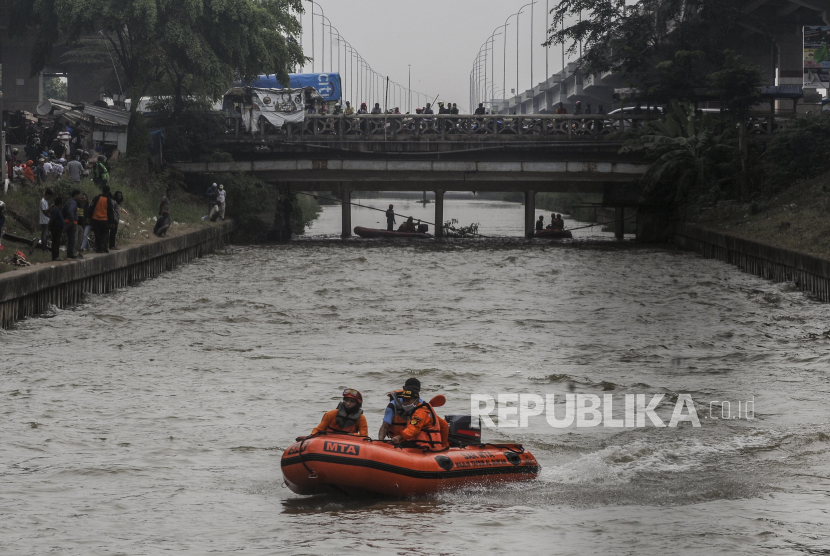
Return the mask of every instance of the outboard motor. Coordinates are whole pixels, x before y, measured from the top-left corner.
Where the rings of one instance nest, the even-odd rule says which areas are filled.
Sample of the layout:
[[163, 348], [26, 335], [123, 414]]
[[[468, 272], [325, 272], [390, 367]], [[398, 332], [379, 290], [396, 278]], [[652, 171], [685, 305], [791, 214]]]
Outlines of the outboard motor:
[[472, 419], [470, 415], [447, 415], [445, 418], [449, 425], [449, 441], [451, 447], [464, 447], [470, 445], [477, 445], [481, 444], [481, 437], [480, 418], [477, 418], [478, 422], [478, 428], [471, 427]]
[[429, 228], [427, 224], [419, 224], [417, 230], [418, 228], [418, 233], [428, 233], [428, 230]]

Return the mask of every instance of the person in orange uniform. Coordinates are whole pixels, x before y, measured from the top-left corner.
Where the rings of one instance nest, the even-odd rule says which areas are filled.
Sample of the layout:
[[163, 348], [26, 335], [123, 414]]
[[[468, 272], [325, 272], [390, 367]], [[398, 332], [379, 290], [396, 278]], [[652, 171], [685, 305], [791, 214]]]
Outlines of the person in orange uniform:
[[387, 393], [390, 400], [386, 408], [381, 426], [378, 433], [378, 439], [383, 440], [393, 437], [404, 430], [408, 425], [411, 416], [418, 404], [424, 401], [420, 399], [410, 401], [409, 405], [405, 407], [401, 395], [406, 390], [415, 390], [420, 391], [420, 381], [416, 378], [412, 377], [407, 380], [403, 388]]
[[442, 429], [448, 429], [448, 425], [441, 418], [436, 415], [434, 410], [429, 403], [420, 400], [420, 391], [411, 387], [400, 394], [404, 408], [414, 407], [405, 428], [397, 433], [392, 437], [391, 442], [396, 445], [405, 442], [411, 442], [418, 446], [426, 447], [432, 451], [439, 451], [447, 448], [446, 434], [442, 433]]
[[326, 412], [318, 426], [312, 430], [312, 435], [324, 432], [337, 432], [349, 434], [357, 436], [368, 436], [368, 424], [362, 410], [362, 394], [358, 391], [347, 387], [343, 392], [343, 399], [336, 409]]

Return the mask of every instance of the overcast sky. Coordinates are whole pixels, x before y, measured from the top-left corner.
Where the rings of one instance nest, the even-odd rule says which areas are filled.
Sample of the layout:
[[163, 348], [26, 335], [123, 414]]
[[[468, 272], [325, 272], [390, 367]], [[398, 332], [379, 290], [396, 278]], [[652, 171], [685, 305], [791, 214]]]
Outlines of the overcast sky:
[[[409, 65], [412, 73], [412, 89], [430, 96], [430, 101], [437, 95], [446, 102], [456, 102], [463, 111], [467, 111], [470, 95], [470, 73], [479, 50], [493, 31], [531, 0], [316, 0], [319, 6], [314, 6], [314, 70], [320, 73], [323, 62], [325, 71], [338, 71], [336, 31], [356, 49], [373, 70], [406, 88]], [[533, 7], [533, 85], [545, 80], [546, 49], [541, 46], [545, 36], [546, 1], [553, 7], [557, 0], [537, 0]], [[531, 50], [531, 6], [527, 6], [520, 16], [519, 59], [519, 91], [531, 88], [530, 54]], [[507, 28], [506, 77], [508, 97], [516, 86], [516, 17], [512, 17]], [[496, 98], [500, 98], [504, 75], [501, 62], [505, 57], [503, 35], [494, 40], [494, 72], [489, 57], [487, 62], [488, 86], [489, 90], [491, 73], [495, 73]], [[345, 99], [357, 103], [368, 100], [351, 94], [345, 51], [340, 43], [340, 71], [345, 90]], [[306, 9], [303, 19], [303, 45], [307, 55], [312, 56], [311, 23], [311, 2], [304, 2]], [[562, 68], [561, 46], [549, 51], [549, 70], [552, 74]], [[321, 8], [335, 29], [334, 42], [330, 47], [328, 25], [323, 34]], [[390, 92], [389, 106], [399, 105], [406, 112], [406, 95], [398, 102], [393, 102], [393, 92]], [[413, 107], [424, 104], [423, 96], [418, 102], [413, 95]], [[304, 72], [311, 72], [312, 66], [309, 62]], [[321, 41], [325, 40], [324, 54]]]

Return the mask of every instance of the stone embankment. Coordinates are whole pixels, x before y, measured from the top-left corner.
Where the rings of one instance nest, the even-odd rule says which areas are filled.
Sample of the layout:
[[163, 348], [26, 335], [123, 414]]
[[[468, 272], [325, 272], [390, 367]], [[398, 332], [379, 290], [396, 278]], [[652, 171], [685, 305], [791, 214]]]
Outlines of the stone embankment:
[[818, 299], [825, 302], [830, 301], [830, 260], [825, 259], [741, 238], [689, 224], [679, 224], [676, 229], [674, 239], [676, 244], [682, 248], [695, 251], [707, 258], [717, 259], [737, 266], [747, 272], [778, 282], [792, 282], [803, 291], [810, 292]]
[[12, 272], [0, 274], [0, 327], [9, 328], [16, 321], [48, 311], [52, 306], [63, 308], [82, 302], [85, 293], [106, 293], [151, 278], [210, 253], [230, 242], [234, 224], [228, 221], [216, 226], [209, 226], [176, 236], [145, 244], [135, 245], [104, 255], [93, 255], [82, 260], [38, 265]]

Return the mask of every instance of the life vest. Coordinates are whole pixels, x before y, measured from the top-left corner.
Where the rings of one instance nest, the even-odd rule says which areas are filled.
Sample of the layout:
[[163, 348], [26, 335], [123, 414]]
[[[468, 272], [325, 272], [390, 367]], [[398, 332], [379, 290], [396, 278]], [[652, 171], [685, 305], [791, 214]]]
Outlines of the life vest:
[[343, 432], [354, 433], [358, 432], [358, 422], [363, 413], [362, 409], [359, 409], [355, 412], [351, 414], [346, 413], [342, 401], [337, 408], [329, 425], [326, 430], [334, 432]]
[[341, 406], [336, 409], [326, 412], [318, 426], [313, 429], [312, 434], [327, 433], [331, 432], [349, 434], [357, 436], [367, 436], [367, 424], [362, 409], [344, 419], [344, 415], [341, 415]]
[[108, 170], [104, 164], [100, 162], [97, 162], [93, 169], [94, 177], [101, 180], [108, 180], [109, 178]]
[[[425, 446], [434, 451], [441, 450], [447, 446], [447, 442], [444, 440], [448, 435], [448, 425], [445, 427], [441, 426], [441, 419], [436, 415], [433, 408], [427, 402], [421, 402], [415, 409], [407, 425], [418, 425], [418, 420], [428, 416], [432, 422], [421, 428], [420, 432], [413, 438], [408, 440], [419, 445]], [[441, 432], [443, 427], [446, 432]]]
[[391, 438], [402, 432], [408, 425], [415, 408], [409, 411], [404, 409], [400, 395], [404, 390], [397, 390], [389, 395], [390, 401], [387, 407], [393, 409], [394, 413], [393, 420], [387, 429], [387, 435]]

